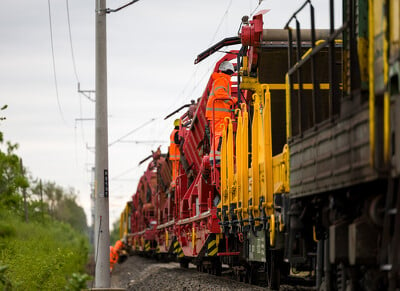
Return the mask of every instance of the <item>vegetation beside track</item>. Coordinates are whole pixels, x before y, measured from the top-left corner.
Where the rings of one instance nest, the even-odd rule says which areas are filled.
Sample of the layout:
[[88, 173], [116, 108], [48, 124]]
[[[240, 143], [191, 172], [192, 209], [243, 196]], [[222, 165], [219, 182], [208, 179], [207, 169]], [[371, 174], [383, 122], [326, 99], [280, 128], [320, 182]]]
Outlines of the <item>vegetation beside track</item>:
[[34, 221], [27, 223], [22, 221], [21, 217], [15, 215], [12, 211], [2, 208], [0, 218], [0, 264], [7, 267], [1, 276], [3, 276], [3, 280], [0, 279], [1, 283], [6, 290], [8, 285], [10, 290], [62, 290], [75, 284], [76, 279], [74, 273], [79, 274], [84, 274], [88, 251], [87, 238], [72, 228], [69, 224], [53, 220], [49, 217], [44, 221]]
[[[85, 267], [87, 263], [89, 249], [86, 218], [84, 211], [76, 202], [76, 195], [73, 189], [65, 189], [51, 182], [33, 178], [22, 165], [21, 158], [15, 153], [19, 145], [4, 141], [2, 132], [0, 132], [0, 290], [80, 290], [86, 287], [85, 283], [89, 276], [85, 274]], [[0, 115], [0, 121], [5, 120]]]

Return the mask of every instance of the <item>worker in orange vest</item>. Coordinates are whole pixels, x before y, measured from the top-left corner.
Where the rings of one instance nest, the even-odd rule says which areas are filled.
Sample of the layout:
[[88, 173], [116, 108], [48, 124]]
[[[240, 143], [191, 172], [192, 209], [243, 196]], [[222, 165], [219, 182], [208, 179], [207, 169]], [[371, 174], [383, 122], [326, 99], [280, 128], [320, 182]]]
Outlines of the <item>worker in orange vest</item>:
[[117, 240], [114, 246], [114, 250], [116, 251], [117, 255], [117, 261], [119, 264], [124, 262], [127, 259], [128, 255], [128, 254], [125, 249], [126, 247], [126, 246], [122, 240]]
[[121, 251], [124, 247], [124, 245], [122, 241], [121, 240], [117, 240], [115, 244], [114, 248], [117, 252]]
[[116, 262], [117, 264], [118, 258], [118, 253], [114, 247], [112, 246], [110, 246], [110, 271], [111, 273], [115, 264]]
[[180, 121], [181, 120], [177, 119], [174, 122], [174, 129], [171, 134], [170, 137], [169, 158], [172, 163], [172, 180], [171, 185], [173, 188], [176, 184], [176, 178], [178, 177], [179, 173], [179, 162], [180, 158], [179, 143], [179, 131]]
[[[213, 138], [211, 142], [210, 159], [211, 164], [213, 164], [215, 154], [216, 165], [220, 163], [220, 154], [221, 148], [223, 125], [225, 123], [224, 118], [231, 116], [231, 106], [237, 103], [237, 98], [231, 96], [231, 76], [234, 72], [234, 68], [232, 63], [228, 61], [223, 61], [220, 65], [217, 72], [212, 73], [213, 84], [206, 107], [206, 117], [209, 122], [209, 126]], [[214, 100], [218, 98], [226, 98], [226, 100]], [[214, 107], [214, 125], [213, 122], [213, 105]]]

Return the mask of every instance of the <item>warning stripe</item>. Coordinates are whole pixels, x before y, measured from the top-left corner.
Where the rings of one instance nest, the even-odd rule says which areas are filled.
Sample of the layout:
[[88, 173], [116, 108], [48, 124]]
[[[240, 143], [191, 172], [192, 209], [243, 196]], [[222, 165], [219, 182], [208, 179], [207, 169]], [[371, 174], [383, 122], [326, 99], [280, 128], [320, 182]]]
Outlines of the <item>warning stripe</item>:
[[214, 250], [208, 253], [208, 256], [215, 256], [217, 253], [218, 249], [216, 247]]
[[208, 249], [210, 249], [216, 244], [216, 240], [212, 240], [212, 241], [208, 243]]
[[184, 257], [184, 254], [182, 248], [180, 246], [178, 241], [175, 241], [174, 244], [174, 252], [179, 258]]
[[214, 239], [212, 240], [208, 243], [208, 248], [207, 255], [210, 256], [215, 256], [217, 254], [218, 250], [217, 243], [216, 245], [216, 240]]

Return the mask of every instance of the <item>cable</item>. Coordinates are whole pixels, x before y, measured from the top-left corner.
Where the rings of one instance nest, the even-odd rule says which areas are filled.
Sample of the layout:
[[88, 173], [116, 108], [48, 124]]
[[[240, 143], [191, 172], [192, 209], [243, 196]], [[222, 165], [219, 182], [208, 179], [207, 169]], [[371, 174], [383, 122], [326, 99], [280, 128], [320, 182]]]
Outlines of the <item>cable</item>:
[[227, 15], [232, 4], [232, 0], [230, 0], [230, 1], [220, 21], [219, 25], [218, 25], [216, 30], [211, 40], [210, 45], [211, 45], [215, 38], [222, 24], [225, 19], [225, 18]]
[[250, 19], [259, 7], [261, 4], [263, 0], [259, 0], [259, 4], [257, 6], [250, 15], [250, 17], [249, 17]]
[[80, 83], [79, 80], [76, 67], [76, 62], [75, 60], [73, 47], [72, 40], [71, 26], [70, 21], [69, 4], [69, 0], [66, 0], [67, 21], [68, 23], [69, 38], [71, 53], [72, 60], [74, 72], [76, 79], [77, 83]]
[[116, 143], [120, 141], [124, 138], [130, 135], [140, 129], [156, 120], [157, 119], [153, 118], [151, 119], [145, 123], [129, 132], [116, 140], [108, 144], [108, 147], [110, 147]]
[[[176, 106], [177, 102], [181, 102], [182, 100], [181, 96], [184, 95], [184, 94], [186, 90], [197, 73], [199, 69], [198, 65], [190, 77], [181, 92], [172, 104], [173, 104], [170, 108], [174, 106]], [[210, 42], [210, 46], [212, 44], [225, 19], [228, 14], [232, 4], [232, 0], [230, 0], [224, 13]], [[203, 81], [208, 74], [209, 76], [209, 74], [214, 67], [214, 64], [211, 64], [201, 78], [197, 83], [198, 84], [194, 85], [192, 89], [188, 95], [194, 94], [193, 93]], [[259, 4], [258, 5], [254, 11], [258, 8], [263, 0], [259, 0]], [[167, 126], [168, 125], [164, 125], [165, 130]]]
[[[169, 107], [168, 111], [170, 111], [170, 108], [175, 107], [177, 103], [178, 102], [182, 102], [181, 97], [185, 92], [187, 88], [190, 84], [192, 80], [196, 75], [199, 69], [199, 66], [196, 66], [196, 67], [192, 74], [188, 80], [180, 93], [173, 103], [172, 102], [173, 105]], [[210, 45], [211, 45], [215, 38], [229, 11], [232, 4], [232, 0], [230, 0], [226, 9], [218, 25], [216, 30], [213, 35], [212, 40], [211, 38]], [[210, 66], [206, 72], [206, 74], [204, 75], [202, 77], [197, 83], [188, 95], [191, 95], [194, 91], [200, 84], [203, 80], [205, 76], [205, 75], [210, 72], [214, 65], [210, 65]]]
[[110, 179], [110, 180], [114, 180], [119, 178], [119, 177], [123, 176], [128, 173], [137, 169], [141, 166], [140, 165], [136, 165], [138, 166], [132, 167], [115, 176]]
[[50, 34], [51, 46], [52, 54], [53, 66], [53, 70], [55, 86], [57, 101], [59, 112], [62, 119], [66, 126], [67, 125], [68, 125], [64, 117], [60, 102], [59, 97], [58, 86], [56, 72], [56, 67], [54, 51], [53, 37], [52, 20], [51, 15], [51, 11], [50, 0], [48, 0], [48, 8], [49, 16]]
[[[75, 77], [78, 84], [78, 92], [90, 99], [88, 96], [83, 93], [79, 92], [79, 87], [80, 81], [78, 76], [76, 63], [73, 46], [72, 35], [69, 7], [69, 0], [66, 0], [66, 4], [67, 20], [68, 25], [69, 39], [71, 55], [73, 68]], [[81, 96], [82, 95], [78, 94], [79, 98], [79, 108], [80, 118], [82, 118], [82, 103]], [[83, 126], [81, 123], [82, 139], [84, 143], [85, 141], [85, 136]]]

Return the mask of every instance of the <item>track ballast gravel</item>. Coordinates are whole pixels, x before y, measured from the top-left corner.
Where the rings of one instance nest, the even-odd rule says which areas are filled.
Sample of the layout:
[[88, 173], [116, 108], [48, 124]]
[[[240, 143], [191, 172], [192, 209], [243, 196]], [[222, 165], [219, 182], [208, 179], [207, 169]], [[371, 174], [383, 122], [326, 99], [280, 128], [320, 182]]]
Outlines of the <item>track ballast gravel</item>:
[[[111, 278], [111, 287], [116, 288], [125, 288], [130, 291], [136, 290], [140, 291], [177, 290], [191, 291], [204, 290], [220, 291], [239, 290], [247, 291], [248, 290], [268, 290], [270, 289], [239, 282], [231, 279], [226, 276], [220, 277], [197, 271], [194, 265], [189, 264], [189, 268], [185, 269], [180, 267], [179, 263], [173, 262], [163, 262], [152, 259], [139, 256], [130, 256], [124, 263], [115, 265]], [[280, 291], [305, 291], [314, 290], [314, 288], [307, 287], [282, 285]]]
[[184, 290], [188, 291], [201, 290], [218, 290], [222, 291], [235, 290], [265, 290], [267, 289], [242, 283], [226, 278], [198, 272], [193, 265], [189, 265], [188, 269], [181, 268], [177, 262], [170, 262], [166, 263], [157, 261], [153, 259], [145, 258], [138, 256], [130, 256], [127, 261], [122, 264], [115, 265], [114, 270], [111, 277], [112, 287], [117, 288], [125, 288], [128, 290], [172, 290]]

